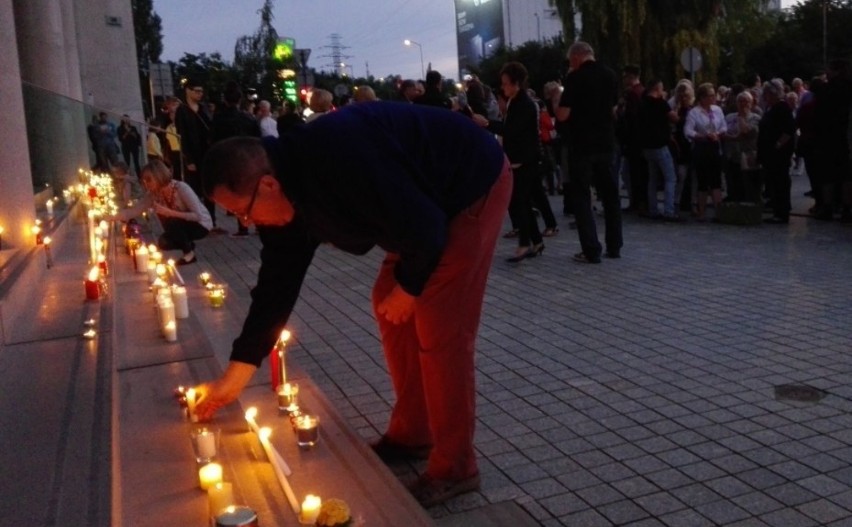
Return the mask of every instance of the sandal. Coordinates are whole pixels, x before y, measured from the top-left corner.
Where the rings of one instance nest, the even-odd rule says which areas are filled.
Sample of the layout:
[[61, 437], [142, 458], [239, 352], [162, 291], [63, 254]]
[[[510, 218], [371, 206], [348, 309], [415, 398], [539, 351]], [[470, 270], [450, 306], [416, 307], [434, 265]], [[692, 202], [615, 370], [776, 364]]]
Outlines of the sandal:
[[559, 227], [551, 227], [553, 228], [548, 228], [543, 231], [542, 234], [543, 237], [552, 237], [557, 235], [559, 231]]

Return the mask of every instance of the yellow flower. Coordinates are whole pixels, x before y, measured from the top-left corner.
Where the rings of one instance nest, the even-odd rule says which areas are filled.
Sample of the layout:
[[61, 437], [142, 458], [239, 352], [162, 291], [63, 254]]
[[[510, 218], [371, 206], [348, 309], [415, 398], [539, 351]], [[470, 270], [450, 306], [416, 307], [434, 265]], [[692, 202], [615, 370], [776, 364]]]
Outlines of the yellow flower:
[[318, 514], [316, 525], [322, 527], [336, 527], [343, 526], [351, 520], [351, 514], [350, 509], [345, 501], [333, 498], [323, 501], [319, 515]]

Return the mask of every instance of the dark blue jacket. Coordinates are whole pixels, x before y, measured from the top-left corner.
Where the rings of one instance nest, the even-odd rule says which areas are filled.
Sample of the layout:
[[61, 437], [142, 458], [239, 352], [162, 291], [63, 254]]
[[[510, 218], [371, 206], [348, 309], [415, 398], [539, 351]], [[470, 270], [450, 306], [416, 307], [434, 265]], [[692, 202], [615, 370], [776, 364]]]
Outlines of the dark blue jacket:
[[375, 246], [401, 254], [394, 274], [402, 289], [415, 296], [420, 294], [444, 252], [451, 219], [488, 192], [501, 172], [505, 156], [495, 139], [463, 115], [436, 108], [388, 102], [352, 104], [290, 131], [279, 139], [265, 142], [285, 194], [297, 211], [292, 222], [282, 227], [263, 227], [259, 229], [263, 245], [258, 283], [252, 291], [252, 304], [241, 335], [235, 341], [231, 359], [259, 365], [268, 353], [291, 312], [316, 247], [323, 241], [350, 253], [363, 254]]

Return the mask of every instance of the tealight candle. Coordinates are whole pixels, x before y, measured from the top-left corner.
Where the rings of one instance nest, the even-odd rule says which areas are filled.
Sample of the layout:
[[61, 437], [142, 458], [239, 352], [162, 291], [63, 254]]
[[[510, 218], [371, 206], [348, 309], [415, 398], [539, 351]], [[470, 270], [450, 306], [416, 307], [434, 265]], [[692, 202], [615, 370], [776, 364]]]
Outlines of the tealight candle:
[[203, 466], [199, 469], [199, 482], [202, 490], [207, 490], [216, 484], [222, 482], [223, 476], [223, 469], [221, 465], [217, 463], [210, 463]]
[[175, 306], [171, 299], [169, 298], [162, 297], [161, 301], [158, 301], [158, 305], [160, 318], [160, 323], [164, 330], [165, 326], [168, 322], [175, 320]]
[[285, 383], [279, 388], [278, 395], [278, 406], [279, 410], [284, 411], [291, 412], [298, 409], [297, 398], [299, 388], [298, 384], [292, 383]]
[[319, 496], [308, 494], [305, 498], [301, 505], [301, 511], [299, 515], [299, 523], [305, 525], [314, 525], [320, 512], [322, 503], [321, 499]]
[[214, 517], [218, 515], [219, 512], [228, 507], [234, 505], [233, 485], [229, 482], [221, 482], [211, 486], [208, 490], [208, 500], [210, 515]]
[[307, 414], [296, 417], [295, 424], [298, 446], [305, 448], [309, 448], [314, 446], [318, 441], [318, 435], [319, 417], [312, 415]]
[[87, 300], [98, 300], [100, 294], [98, 278], [99, 278], [99, 271], [98, 267], [92, 267], [89, 272], [86, 280], [85, 281], [85, 291]]
[[97, 335], [97, 331], [92, 328], [90, 328], [83, 333], [83, 337], [87, 339], [88, 340], [93, 340]]
[[224, 303], [225, 295], [225, 290], [223, 286], [219, 285], [216, 285], [209, 289], [208, 294], [209, 299], [211, 307], [215, 308], [219, 308], [223, 307]]
[[237, 506], [231, 505], [218, 512], [214, 518], [214, 527], [257, 527], [257, 514], [251, 508], [244, 506]]
[[205, 286], [205, 287], [209, 284], [211, 280], [211, 276], [209, 272], [201, 272], [198, 277], [200, 285]]

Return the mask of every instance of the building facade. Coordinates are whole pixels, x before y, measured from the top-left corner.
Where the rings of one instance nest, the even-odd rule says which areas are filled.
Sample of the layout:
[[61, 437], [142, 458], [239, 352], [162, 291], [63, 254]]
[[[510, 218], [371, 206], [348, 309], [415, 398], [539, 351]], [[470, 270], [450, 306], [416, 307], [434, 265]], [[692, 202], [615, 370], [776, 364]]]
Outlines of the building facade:
[[90, 164], [86, 127], [92, 114], [105, 110], [113, 120], [124, 113], [137, 120], [143, 119], [131, 6], [130, 0], [0, 0], [0, 97], [7, 106], [0, 116], [0, 166], [4, 167], [0, 180], [0, 224], [3, 228], [3, 248], [24, 248], [33, 244], [29, 231], [36, 217], [35, 181], [45, 182], [59, 193], [76, 178], [77, 169]]
[[458, 55], [460, 78], [484, 59], [490, 57], [501, 47], [517, 47], [529, 41], [547, 42], [555, 38], [562, 38], [562, 25], [555, 9], [550, 6], [547, 0], [455, 0]]

